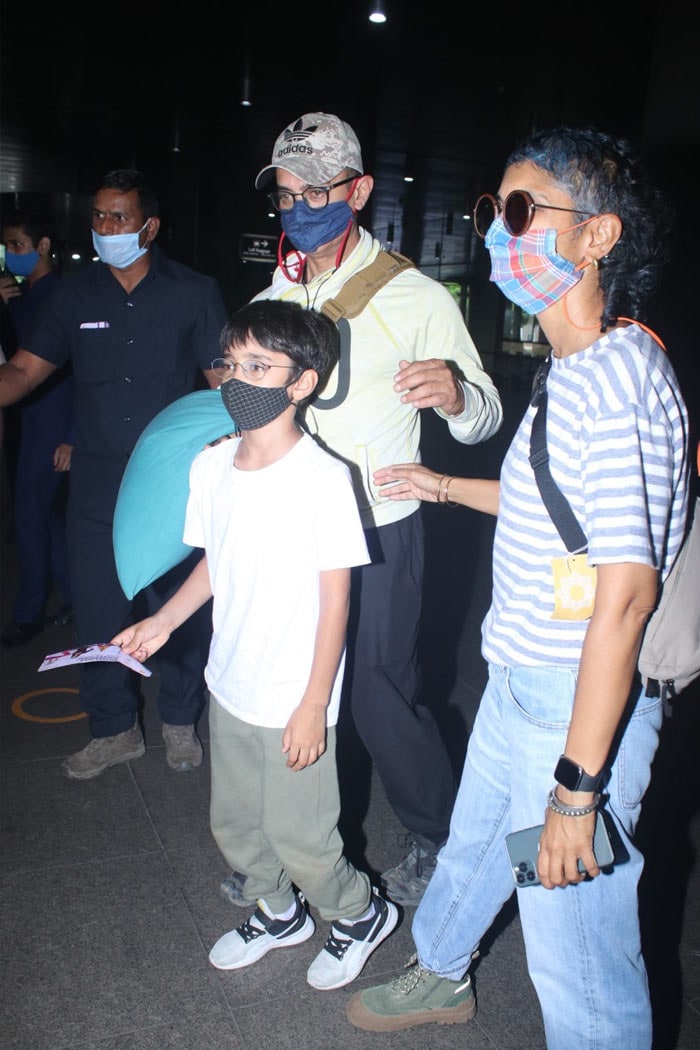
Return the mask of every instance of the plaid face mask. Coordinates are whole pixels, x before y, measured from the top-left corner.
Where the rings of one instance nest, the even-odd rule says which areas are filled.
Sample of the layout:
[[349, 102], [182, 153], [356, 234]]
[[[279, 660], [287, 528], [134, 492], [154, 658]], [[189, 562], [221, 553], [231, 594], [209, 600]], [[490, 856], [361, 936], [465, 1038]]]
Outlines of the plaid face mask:
[[506, 297], [528, 314], [535, 315], [557, 302], [583, 278], [583, 270], [557, 253], [556, 246], [557, 236], [564, 231], [549, 229], [530, 230], [518, 237], [510, 235], [503, 224], [502, 216], [497, 216], [485, 236], [485, 244], [490, 254], [492, 268], [490, 278], [496, 284]]

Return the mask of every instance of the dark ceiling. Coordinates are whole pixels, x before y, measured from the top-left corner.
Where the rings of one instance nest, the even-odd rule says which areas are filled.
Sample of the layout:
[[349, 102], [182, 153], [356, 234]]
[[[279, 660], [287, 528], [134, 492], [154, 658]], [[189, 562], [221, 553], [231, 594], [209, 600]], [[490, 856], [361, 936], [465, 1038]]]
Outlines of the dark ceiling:
[[[254, 175], [269, 158], [273, 141], [283, 126], [306, 111], [336, 112], [355, 126], [362, 143], [366, 169], [375, 175], [376, 187], [364, 222], [385, 240], [393, 224], [396, 246], [410, 254], [429, 272], [444, 279], [463, 276], [469, 254], [462, 217], [478, 192], [496, 188], [503, 160], [517, 140], [539, 125], [594, 123], [637, 140], [644, 138], [658, 38], [666, 36], [680, 0], [664, 0], [661, 18], [629, 0], [589, 0], [588, 4], [550, 5], [385, 1], [389, 22], [379, 27], [368, 22], [369, 1], [224, 4], [203, 0], [118, 5], [0, 0], [2, 47], [0, 193], [91, 194], [105, 170], [126, 166], [144, 167], [161, 193], [166, 209], [165, 244], [186, 261], [220, 277], [229, 300], [247, 297], [250, 271], [242, 278], [237, 249], [242, 232], [277, 234], [278, 220], [268, 218], [265, 198], [253, 189]], [[242, 80], [249, 69], [253, 107], [241, 108]], [[417, 178], [409, 189], [402, 178], [408, 164]]]
[[[638, 132], [648, 76], [655, 19], [640, 18], [638, 3], [590, 1], [583, 20], [575, 9], [535, 12], [526, 5], [424, 4], [385, 0], [390, 20], [382, 27], [368, 23], [369, 0], [345, 0], [343, 4], [267, 2], [239, 8], [210, 0], [135, 5], [33, 4], [23, 0], [2, 0], [2, 104], [5, 127], [31, 120], [57, 155], [71, 155], [79, 174], [92, 160], [138, 152], [149, 154], [171, 146], [176, 112], [180, 113], [182, 148], [195, 148], [214, 138], [224, 147], [238, 137], [255, 150], [254, 166], [267, 153], [269, 135], [297, 114], [314, 109], [340, 112], [373, 140], [378, 110], [388, 104], [384, 144], [391, 148], [435, 151], [457, 159], [488, 156], [533, 124], [608, 120]], [[239, 106], [243, 73], [249, 62], [254, 108], [247, 114]]]
[[[303, 112], [319, 109], [338, 113], [355, 126], [365, 146], [367, 168], [402, 174], [407, 152], [414, 164], [442, 172], [437, 189], [447, 203], [464, 206], [466, 171], [496, 170], [514, 141], [536, 124], [599, 122], [637, 137], [641, 132], [653, 41], [654, 18], [640, 20], [638, 4], [589, 2], [582, 22], [578, 13], [516, 5], [460, 4], [423, 4], [386, 0], [389, 21], [382, 27], [368, 23], [369, 0], [346, 0], [341, 4], [267, 2], [239, 7], [209, 0], [131, 5], [38, 4], [22, 0], [0, 0], [2, 41], [3, 190], [35, 188], [39, 181], [75, 192], [91, 192], [104, 169], [134, 163], [158, 175], [171, 164], [176, 135], [183, 162], [219, 168], [219, 179], [237, 190], [249, 187], [281, 127]], [[240, 108], [242, 78], [249, 66], [253, 108]], [[615, 59], [601, 55], [600, 38], [613, 42]]]

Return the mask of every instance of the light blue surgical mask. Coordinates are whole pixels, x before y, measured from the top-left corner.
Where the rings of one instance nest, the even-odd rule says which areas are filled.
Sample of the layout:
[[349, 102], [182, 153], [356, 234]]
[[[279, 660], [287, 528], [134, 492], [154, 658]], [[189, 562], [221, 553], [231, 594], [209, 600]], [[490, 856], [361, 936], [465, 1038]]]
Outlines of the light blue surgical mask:
[[5, 265], [7, 270], [15, 276], [26, 278], [30, 276], [38, 263], [40, 257], [37, 251], [20, 254], [6, 250], [5, 255]]
[[102, 262], [117, 269], [125, 269], [148, 252], [148, 246], [140, 247], [139, 242], [140, 233], [146, 228], [149, 220], [147, 220], [138, 232], [112, 235], [102, 235], [92, 231], [93, 246], [97, 255]]

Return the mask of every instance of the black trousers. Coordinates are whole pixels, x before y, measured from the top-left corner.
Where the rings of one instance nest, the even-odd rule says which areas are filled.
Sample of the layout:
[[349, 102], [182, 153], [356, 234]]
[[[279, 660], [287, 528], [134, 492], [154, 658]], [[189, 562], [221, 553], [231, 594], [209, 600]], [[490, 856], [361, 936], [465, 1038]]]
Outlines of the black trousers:
[[[131, 600], [124, 595], [117, 576], [112, 539], [112, 518], [125, 461], [93, 457], [74, 459], [72, 464], [68, 517], [68, 541], [76, 628], [79, 645], [108, 641], [122, 628], [159, 608], [187, 576], [202, 555], [198, 551]], [[207, 696], [203, 675], [211, 637], [211, 602], [207, 604], [180, 627], [154, 659], [152, 667], [159, 676], [158, 709], [163, 722], [176, 725], [194, 724], [201, 713]], [[97, 663], [80, 665], [80, 698], [82, 709], [88, 713], [92, 737], [113, 736], [133, 727], [138, 712], [140, 676], [119, 664]]]
[[418, 702], [420, 683], [417, 648], [422, 599], [424, 560], [424, 527], [419, 511], [398, 522], [365, 531], [373, 564], [353, 569], [345, 692], [348, 696], [357, 733], [371, 756], [395, 814], [407, 830], [423, 845], [440, 845], [446, 840], [456, 791], [456, 781], [450, 759], [431, 710]]

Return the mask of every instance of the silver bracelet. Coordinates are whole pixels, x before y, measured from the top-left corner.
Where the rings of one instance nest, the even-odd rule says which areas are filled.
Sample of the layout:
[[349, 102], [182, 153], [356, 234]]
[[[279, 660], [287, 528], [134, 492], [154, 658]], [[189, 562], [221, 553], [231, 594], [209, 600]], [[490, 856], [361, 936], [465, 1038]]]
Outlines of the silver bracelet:
[[566, 804], [559, 800], [556, 794], [556, 786], [549, 791], [547, 798], [547, 806], [556, 813], [563, 816], [580, 817], [588, 815], [597, 810], [600, 800], [600, 794], [596, 793], [592, 802], [587, 805], [581, 806], [574, 806]]

